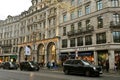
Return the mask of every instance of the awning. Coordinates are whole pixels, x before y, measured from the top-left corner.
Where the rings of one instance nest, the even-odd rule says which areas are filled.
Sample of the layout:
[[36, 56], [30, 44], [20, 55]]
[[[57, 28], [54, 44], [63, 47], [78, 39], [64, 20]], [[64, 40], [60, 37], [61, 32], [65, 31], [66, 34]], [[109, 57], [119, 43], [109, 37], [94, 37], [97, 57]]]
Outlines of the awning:
[[68, 53], [66, 52], [64, 53], [60, 53], [60, 57], [68, 56]]
[[10, 58], [13, 59], [13, 58], [17, 59], [17, 55], [10, 55]]
[[83, 53], [78, 53], [78, 56], [88, 56], [92, 55], [92, 52], [87, 52]]

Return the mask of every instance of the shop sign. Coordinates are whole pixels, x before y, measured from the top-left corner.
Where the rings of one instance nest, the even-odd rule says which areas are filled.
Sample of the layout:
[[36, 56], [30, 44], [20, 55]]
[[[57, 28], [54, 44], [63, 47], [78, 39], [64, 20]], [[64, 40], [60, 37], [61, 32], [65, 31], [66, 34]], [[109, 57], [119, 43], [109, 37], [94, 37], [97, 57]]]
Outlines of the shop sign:
[[107, 46], [103, 45], [105, 46], [96, 46], [96, 49], [107, 49]]

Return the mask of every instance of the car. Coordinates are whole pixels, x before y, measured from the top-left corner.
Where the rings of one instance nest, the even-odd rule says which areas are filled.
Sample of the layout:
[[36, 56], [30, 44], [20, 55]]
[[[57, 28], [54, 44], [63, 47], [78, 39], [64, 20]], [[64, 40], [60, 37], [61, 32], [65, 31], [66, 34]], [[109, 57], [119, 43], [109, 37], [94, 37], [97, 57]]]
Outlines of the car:
[[91, 75], [98, 76], [101, 74], [102, 74], [102, 67], [100, 66], [95, 65], [87, 61], [83, 60], [71, 59], [66, 60], [63, 64], [63, 72], [66, 74], [74, 73], [77, 74], [83, 74], [87, 76], [93, 76]]
[[30, 61], [26, 61], [24, 62], [20, 62], [20, 65], [19, 65], [21, 72], [22, 70], [27, 71], [39, 71], [40, 68], [38, 64], [36, 63], [38, 62]]
[[16, 69], [17, 70], [18, 69], [18, 65], [14, 62], [4, 62], [2, 66], [3, 69]]

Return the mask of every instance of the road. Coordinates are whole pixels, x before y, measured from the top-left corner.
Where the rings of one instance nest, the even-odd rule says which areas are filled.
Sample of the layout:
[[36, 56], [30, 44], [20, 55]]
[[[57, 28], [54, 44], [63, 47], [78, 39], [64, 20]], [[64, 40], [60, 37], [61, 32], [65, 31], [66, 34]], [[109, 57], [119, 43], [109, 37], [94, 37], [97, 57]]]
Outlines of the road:
[[88, 77], [80, 75], [64, 75], [64, 73], [62, 72], [51, 70], [41, 70], [38, 72], [26, 71], [12, 70], [6, 70], [0, 69], [0, 80], [119, 80], [120, 79], [120, 75], [110, 74], [103, 74], [99, 77]]

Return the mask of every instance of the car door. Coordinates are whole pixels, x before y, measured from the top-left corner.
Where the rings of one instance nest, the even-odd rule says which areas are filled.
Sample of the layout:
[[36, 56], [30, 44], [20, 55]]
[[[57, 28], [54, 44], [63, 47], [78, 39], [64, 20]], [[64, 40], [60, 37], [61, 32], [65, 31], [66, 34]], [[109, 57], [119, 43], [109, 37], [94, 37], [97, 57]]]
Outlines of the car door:
[[78, 73], [78, 74], [82, 73], [83, 65], [80, 60], [74, 60], [73, 65], [73, 67], [74, 73]]
[[77, 70], [78, 70], [80, 74], [84, 74], [84, 68], [85, 70], [84, 65], [81, 60], [78, 60], [78, 66]]

